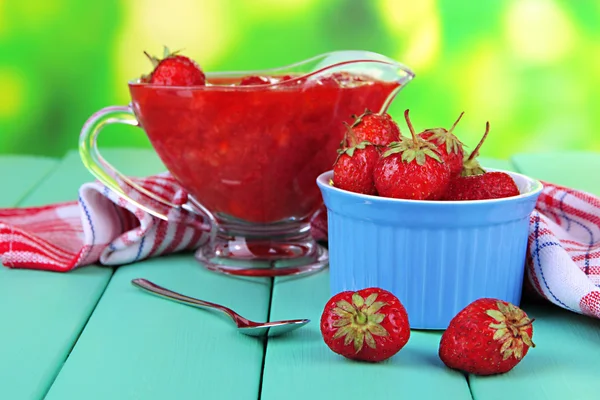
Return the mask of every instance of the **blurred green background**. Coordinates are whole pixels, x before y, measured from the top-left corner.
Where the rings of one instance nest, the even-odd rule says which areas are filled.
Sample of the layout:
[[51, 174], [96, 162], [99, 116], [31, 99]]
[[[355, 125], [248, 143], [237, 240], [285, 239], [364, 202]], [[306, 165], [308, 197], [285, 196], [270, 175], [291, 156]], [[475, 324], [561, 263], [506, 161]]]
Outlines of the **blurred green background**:
[[[600, 135], [594, 131], [600, 120], [600, 1], [596, 0], [417, 0], [154, 0], [85, 2], [78, 0], [0, 0], [0, 153], [23, 153], [59, 156], [76, 147], [81, 126], [92, 113], [105, 106], [128, 103], [127, 80], [149, 71], [151, 65], [141, 52], [161, 53], [163, 44], [194, 58], [206, 70], [249, 69], [279, 66], [337, 49], [365, 49], [389, 56], [411, 67], [418, 75], [394, 100], [390, 112], [403, 129], [402, 112], [408, 106], [417, 129], [450, 125], [463, 109], [466, 113], [456, 132], [473, 149], [489, 119], [492, 129], [481, 155], [506, 158], [513, 153], [555, 150], [600, 150]], [[103, 146], [150, 146], [142, 132], [132, 127], [109, 128], [101, 141]]]

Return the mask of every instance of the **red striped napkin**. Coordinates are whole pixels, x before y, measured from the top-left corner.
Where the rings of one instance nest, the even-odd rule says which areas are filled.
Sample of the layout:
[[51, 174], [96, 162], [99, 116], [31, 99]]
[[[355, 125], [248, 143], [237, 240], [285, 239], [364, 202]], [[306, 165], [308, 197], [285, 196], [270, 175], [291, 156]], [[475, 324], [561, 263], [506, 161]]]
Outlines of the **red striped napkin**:
[[600, 318], [600, 199], [592, 194], [544, 182], [544, 188], [538, 199], [535, 210], [530, 217], [530, 229], [528, 245], [527, 274], [530, 283], [538, 294], [556, 305], [575, 312]]
[[[201, 247], [208, 239], [207, 227], [201, 218], [185, 211], [167, 210], [171, 222], [166, 222], [152, 216], [123, 199], [98, 182], [89, 182], [80, 187], [78, 201], [28, 208], [0, 209], [0, 259], [6, 267], [36, 269], [65, 272], [89, 264], [122, 265], [148, 258]], [[600, 199], [590, 194], [545, 182], [535, 210], [531, 215], [528, 254], [526, 268], [529, 283], [537, 293], [551, 302], [571, 311], [600, 318]], [[179, 204], [185, 202], [187, 195], [167, 172], [166, 173], [142, 179], [133, 179], [136, 183]], [[317, 240], [327, 239], [326, 211], [322, 209], [312, 221], [312, 233]], [[132, 197], [138, 192], [129, 192]]]
[[[128, 202], [97, 181], [85, 184], [79, 189], [79, 200], [39, 207], [0, 210], [0, 259], [5, 266], [12, 268], [38, 269], [64, 272], [87, 264], [119, 265], [131, 263], [146, 258], [198, 248], [208, 239], [207, 230], [200, 217], [181, 211], [163, 209], [175, 222], [168, 222], [154, 217]], [[186, 201], [187, 195], [169, 174], [165, 173], [143, 179], [131, 179], [137, 184], [169, 199], [176, 205]], [[138, 192], [131, 190], [127, 194], [135, 198]]]

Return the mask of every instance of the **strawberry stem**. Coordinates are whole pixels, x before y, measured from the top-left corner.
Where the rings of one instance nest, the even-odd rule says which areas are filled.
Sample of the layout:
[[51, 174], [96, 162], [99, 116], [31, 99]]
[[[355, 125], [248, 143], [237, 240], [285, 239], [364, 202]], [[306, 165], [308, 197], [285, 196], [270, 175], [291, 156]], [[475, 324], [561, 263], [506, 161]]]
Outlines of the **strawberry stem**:
[[352, 127], [355, 127], [362, 123], [362, 118], [371, 114], [373, 114], [373, 113], [370, 109], [366, 108], [364, 112], [360, 115], [359, 116], [353, 115], [352, 116], [355, 120], [353, 124], [352, 123]]
[[479, 151], [489, 132], [490, 126], [489, 122], [490, 121], [486, 122], [486, 129], [484, 134], [482, 138], [476, 147], [471, 154], [468, 159], [469, 161], [476, 157], [477, 156]]
[[367, 316], [362, 312], [358, 311], [356, 317], [355, 321], [360, 325], [363, 325], [367, 323]]
[[526, 320], [520, 323], [514, 325], [514, 327], [519, 328], [529, 325], [531, 325], [535, 320], [535, 318], [531, 318], [531, 319]]
[[409, 109], [406, 109], [404, 113], [405, 119], [412, 136], [414, 145], [417, 147], [418, 147], [418, 140], [412, 124], [409, 117]]
[[156, 57], [151, 55], [146, 51], [142, 52], [144, 53], [151, 63], [154, 68], [156, 68], [160, 62], [162, 60], [160, 60]]
[[346, 146], [349, 147], [353, 147], [357, 145], [357, 139], [355, 134], [351, 126], [344, 122], [344, 124], [346, 127]]
[[449, 132], [453, 132], [454, 129], [457, 125], [463, 116], [464, 115], [464, 111], [462, 112], [461, 113], [458, 118], [454, 123], [450, 129]]

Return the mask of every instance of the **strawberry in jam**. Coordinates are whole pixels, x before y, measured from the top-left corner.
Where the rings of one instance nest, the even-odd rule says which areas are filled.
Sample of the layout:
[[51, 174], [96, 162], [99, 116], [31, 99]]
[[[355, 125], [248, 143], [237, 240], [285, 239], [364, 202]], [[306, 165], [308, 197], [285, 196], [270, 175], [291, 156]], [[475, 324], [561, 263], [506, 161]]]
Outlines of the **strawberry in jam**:
[[185, 56], [176, 54], [178, 52], [170, 52], [166, 46], [164, 49], [164, 55], [162, 60], [145, 53], [152, 63], [154, 68], [150, 75], [142, 77], [142, 81], [156, 85], [173, 86], [194, 86], [205, 85], [206, 78], [204, 73], [195, 61]]

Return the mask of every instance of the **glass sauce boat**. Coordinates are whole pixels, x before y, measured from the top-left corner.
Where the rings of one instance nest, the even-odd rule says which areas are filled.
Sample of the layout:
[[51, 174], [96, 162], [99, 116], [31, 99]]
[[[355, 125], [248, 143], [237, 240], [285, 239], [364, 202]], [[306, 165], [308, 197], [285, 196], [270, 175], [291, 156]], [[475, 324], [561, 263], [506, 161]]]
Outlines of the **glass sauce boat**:
[[[207, 73], [207, 86], [170, 87], [130, 81], [131, 105], [104, 108], [90, 117], [82, 129], [79, 148], [83, 163], [97, 179], [124, 198], [157, 218], [178, 223], [199, 223], [198, 227], [209, 232], [207, 242], [196, 250], [195, 257], [207, 268], [229, 274], [251, 276], [275, 276], [299, 274], [321, 270], [328, 264], [328, 251], [311, 237], [310, 222], [323, 203], [315, 178], [332, 167], [348, 124], [352, 124], [354, 115], [361, 115], [366, 109], [383, 114], [396, 95], [415, 76], [409, 68], [382, 55], [363, 51], [339, 51], [321, 55], [286, 67], [257, 71]], [[103, 126], [111, 123], [124, 123], [142, 128], [165, 167], [188, 195], [183, 201], [176, 202], [138, 184], [131, 178], [112, 167], [100, 154], [97, 147], [97, 137]], [[250, 76], [267, 77], [269, 83], [241, 85], [241, 79]]]

